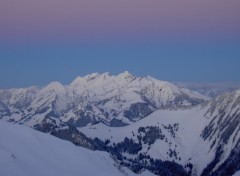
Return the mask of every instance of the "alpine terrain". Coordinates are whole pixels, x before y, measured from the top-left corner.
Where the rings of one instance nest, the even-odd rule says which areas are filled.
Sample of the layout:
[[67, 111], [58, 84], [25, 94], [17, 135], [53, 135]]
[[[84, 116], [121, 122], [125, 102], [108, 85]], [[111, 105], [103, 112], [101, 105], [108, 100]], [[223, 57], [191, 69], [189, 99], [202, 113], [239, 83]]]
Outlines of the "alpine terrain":
[[[43, 176], [64, 176], [68, 175], [75, 176], [81, 175], [88, 176], [96, 175], [115, 176], [122, 176], [127, 175], [133, 176], [137, 175], [133, 173], [128, 169], [120, 166], [115, 163], [107, 153], [103, 152], [95, 152], [79, 147], [77, 147], [69, 142], [61, 140], [47, 134], [42, 133], [29, 128], [0, 121], [0, 161], [1, 168], [0, 175], [9, 175], [24, 176], [28, 175]], [[141, 176], [154, 175], [148, 172], [144, 172]]]
[[[195, 176], [231, 176], [240, 170], [240, 90], [221, 94], [213, 98], [195, 91], [184, 88], [169, 82], [158, 80], [149, 76], [145, 77], [137, 77], [127, 72], [115, 76], [108, 73], [99, 74], [95, 73], [82, 77], [78, 77], [69, 85], [63, 85], [58, 82], [53, 82], [44, 87], [34, 87], [19, 89], [0, 90], [0, 110], [1, 128], [9, 127], [4, 134], [13, 133], [14, 129], [24, 130], [24, 134], [16, 130], [15, 134], [6, 138], [16, 142], [15, 135], [19, 138], [27, 133], [36, 134], [48, 139], [47, 142], [71, 146], [63, 149], [70, 150], [78, 150], [80, 158], [74, 157], [80, 165], [88, 160], [81, 160], [81, 155], [87, 153], [94, 156], [107, 158], [105, 163], [111, 163], [108, 169], [103, 163], [100, 168], [118, 172], [118, 174], [138, 174], [180, 176], [190, 175]], [[2, 123], [4, 121], [27, 126], [37, 130], [71, 142], [79, 147], [74, 146], [44, 134], [29, 129], [17, 126], [11, 127], [10, 123]], [[20, 162], [19, 168], [27, 166], [21, 164], [21, 160], [16, 161], [14, 151], [7, 150], [3, 143], [0, 147], [0, 151], [5, 152], [6, 157], [12, 152], [14, 157], [8, 157], [8, 161], [14, 166], [14, 162]], [[29, 144], [30, 150], [36, 150], [31, 145], [32, 141], [38, 142], [38, 137], [31, 136], [28, 141], [22, 141]], [[55, 155], [64, 155], [62, 149]], [[58, 168], [58, 163], [48, 163]], [[65, 163], [71, 163], [76, 164], [73, 160]], [[107, 175], [106, 174], [99, 172], [98, 175]], [[89, 151], [80, 147], [94, 150]], [[46, 149], [39, 144], [39, 148]], [[114, 164], [118, 169], [112, 168]]]

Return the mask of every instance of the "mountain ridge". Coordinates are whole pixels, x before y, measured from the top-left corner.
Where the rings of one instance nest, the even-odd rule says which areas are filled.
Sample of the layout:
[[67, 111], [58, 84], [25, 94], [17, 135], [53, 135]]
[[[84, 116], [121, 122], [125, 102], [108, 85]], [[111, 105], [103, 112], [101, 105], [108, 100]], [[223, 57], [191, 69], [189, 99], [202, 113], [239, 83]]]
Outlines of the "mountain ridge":
[[[8, 112], [31, 116], [38, 112], [52, 111], [59, 116], [64, 116], [66, 117], [61, 117], [63, 121], [76, 126], [84, 126], [90, 123], [95, 123], [100, 121], [104, 121], [110, 125], [126, 125], [145, 117], [149, 114], [160, 108], [182, 108], [198, 104], [208, 99], [208, 98], [198, 93], [186, 89], [180, 88], [171, 83], [164, 81], [160, 81], [151, 77], [136, 77], [126, 71], [116, 76], [111, 75], [107, 72], [102, 74], [95, 73], [87, 75], [83, 77], [78, 77], [69, 85], [63, 85], [57, 81], [49, 83], [49, 84], [42, 88], [13, 89], [0, 91], [0, 102], [7, 107], [6, 114], [10, 114]], [[86, 116], [91, 116], [91, 120], [87, 119]]]
[[240, 89], [233, 92], [220, 95], [212, 99], [185, 88], [180, 87], [168, 82], [158, 80], [149, 76], [145, 77], [136, 77], [127, 72], [114, 76], [107, 72], [102, 74], [95, 73], [76, 78], [70, 85], [63, 85], [58, 82], [53, 82], [42, 88], [33, 87], [24, 89], [13, 89], [0, 91], [0, 119], [13, 123], [22, 124], [71, 142], [89, 149], [105, 151], [114, 156], [115, 161], [137, 173], [141, 173], [142, 170], [148, 170], [157, 175], [175, 175], [210, 176], [214, 175], [219, 176], [231, 175], [240, 169], [239, 161], [240, 151]]
[[[158, 110], [143, 119], [128, 126], [120, 128], [109, 127], [103, 124], [97, 124], [77, 129], [92, 139], [97, 138], [103, 141], [109, 141], [108, 146], [113, 148], [122, 155], [126, 163], [131, 158], [137, 158], [140, 156], [144, 159], [143, 163], [140, 162], [141, 167], [149, 167], [144, 164], [145, 161], [149, 162], [149, 158], [160, 159], [161, 161], [172, 160], [182, 166], [188, 171], [190, 175], [199, 175], [203, 176], [218, 175], [224, 176], [233, 174], [240, 169], [239, 161], [240, 151], [240, 89], [231, 93], [222, 95], [210, 101], [196, 107], [174, 111], [166, 109], [167, 110]], [[128, 141], [133, 141], [132, 148], [135, 144], [135, 153], [130, 150], [125, 151], [120, 146]]]

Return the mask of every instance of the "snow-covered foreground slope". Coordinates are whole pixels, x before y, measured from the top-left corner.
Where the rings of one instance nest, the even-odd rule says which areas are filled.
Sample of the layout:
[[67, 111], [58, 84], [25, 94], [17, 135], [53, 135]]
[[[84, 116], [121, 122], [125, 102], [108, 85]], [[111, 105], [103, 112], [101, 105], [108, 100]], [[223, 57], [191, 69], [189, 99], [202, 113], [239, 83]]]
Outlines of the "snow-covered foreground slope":
[[[79, 147], [78, 147], [67, 141], [61, 140], [50, 135], [36, 131], [27, 127], [12, 124], [0, 121], [0, 175], [5, 176], [73, 176], [77, 176], [81, 175], [86, 176], [91, 176], [95, 175], [104, 176], [117, 176], [129, 174], [130, 175], [135, 175], [125, 168], [125, 174], [116, 167], [114, 162], [107, 153], [95, 151], [95, 152]], [[145, 172], [141, 175], [153, 175], [148, 172]]]

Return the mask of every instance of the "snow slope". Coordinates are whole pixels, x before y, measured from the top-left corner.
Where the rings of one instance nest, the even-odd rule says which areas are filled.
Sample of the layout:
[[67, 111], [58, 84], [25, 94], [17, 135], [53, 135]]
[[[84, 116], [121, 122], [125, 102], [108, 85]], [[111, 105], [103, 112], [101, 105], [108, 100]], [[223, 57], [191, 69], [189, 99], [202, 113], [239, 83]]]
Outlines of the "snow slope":
[[[209, 150], [210, 144], [204, 141], [200, 136], [204, 127], [209, 123], [209, 119], [204, 118], [204, 112], [205, 112], [201, 106], [195, 108], [175, 111], [167, 110], [159, 110], [153, 113], [147, 117], [135, 123], [121, 128], [117, 127], [109, 127], [101, 123], [94, 125], [89, 125], [82, 128], [78, 128], [81, 132], [85, 134], [89, 137], [93, 139], [96, 137], [103, 141], [110, 140], [110, 145], [119, 143], [124, 141], [125, 137], [131, 138], [134, 142], [138, 143], [138, 136], [142, 135], [139, 131], [140, 128], [156, 127], [160, 129], [162, 134], [164, 135], [164, 139], [158, 139], [151, 145], [142, 143], [143, 145], [142, 149], [139, 153], [146, 155], [150, 155], [153, 159], [159, 159], [163, 161], [173, 160], [183, 166], [190, 162], [194, 165], [195, 172], [198, 176], [207, 165], [214, 157], [214, 152]], [[176, 151], [177, 155], [176, 157], [169, 155], [169, 150]], [[130, 157], [137, 157], [137, 155], [122, 154]], [[171, 128], [168, 126], [173, 127], [173, 132], [171, 132]], [[176, 129], [174, 126], [175, 123]]]
[[240, 176], [240, 171], [239, 171], [232, 176]]
[[[95, 152], [79, 147], [77, 147], [71, 143], [54, 137], [47, 134], [36, 131], [27, 127], [12, 124], [1, 121], [0, 122], [0, 175], [5, 176], [33, 176], [31, 175], [40, 176], [80, 176], [78, 175], [91, 176], [95, 175], [104, 176], [117, 176], [129, 174], [130, 175], [135, 175], [125, 168], [123, 168], [121, 173], [114, 162], [106, 152]], [[146, 172], [141, 175], [153, 175], [148, 172]]]
[[[107, 126], [101, 123], [80, 128], [77, 129], [92, 139], [96, 137], [103, 141], [110, 141], [108, 145], [118, 151], [123, 157], [138, 159], [140, 155], [144, 155], [147, 160], [149, 155], [151, 158], [158, 159], [162, 161], [171, 161], [173, 160], [185, 168], [190, 162], [193, 166], [191, 172], [192, 175], [207, 175], [211, 172], [217, 172], [214, 174], [225, 175], [236, 172], [233, 168], [238, 169], [240, 158], [238, 157], [240, 153], [240, 89], [231, 93], [222, 95], [209, 102], [196, 107], [176, 110], [158, 110], [146, 117], [130, 125], [119, 128]], [[131, 148], [135, 148], [135, 151], [129, 150], [125, 150], [129, 144], [134, 143]]]

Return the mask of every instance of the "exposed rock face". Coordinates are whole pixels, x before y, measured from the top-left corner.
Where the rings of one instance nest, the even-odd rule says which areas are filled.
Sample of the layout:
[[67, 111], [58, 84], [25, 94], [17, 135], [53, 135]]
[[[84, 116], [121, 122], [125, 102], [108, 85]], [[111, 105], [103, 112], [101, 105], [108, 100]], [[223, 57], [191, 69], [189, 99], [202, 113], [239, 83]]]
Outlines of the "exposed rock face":
[[234, 92], [220, 96], [215, 99], [211, 102], [211, 106], [205, 115], [207, 118], [212, 117], [212, 119], [209, 124], [205, 128], [201, 136], [205, 140], [211, 142], [211, 150], [216, 151], [214, 160], [212, 161], [204, 171], [202, 175], [232, 175], [240, 169], [239, 159], [240, 153], [240, 90]]

